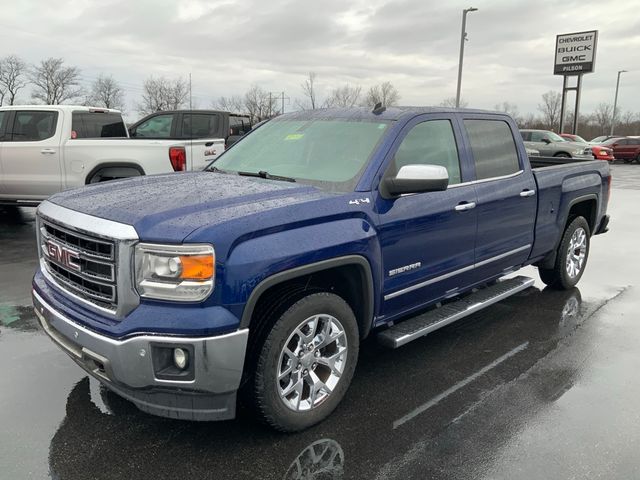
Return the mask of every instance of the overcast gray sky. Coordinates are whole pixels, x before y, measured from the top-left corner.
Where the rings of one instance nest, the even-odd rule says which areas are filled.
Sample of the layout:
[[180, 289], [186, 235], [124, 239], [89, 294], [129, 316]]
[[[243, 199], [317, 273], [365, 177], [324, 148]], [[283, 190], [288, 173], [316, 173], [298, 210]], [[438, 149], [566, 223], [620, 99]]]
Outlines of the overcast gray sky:
[[194, 99], [200, 108], [209, 107], [215, 97], [243, 92], [254, 83], [272, 92], [285, 90], [292, 100], [302, 95], [300, 85], [308, 71], [317, 71], [320, 94], [347, 82], [365, 87], [389, 79], [400, 91], [402, 105], [433, 105], [455, 94], [461, 15], [462, 8], [473, 6], [480, 10], [469, 15], [462, 95], [472, 107], [489, 108], [502, 101], [516, 102], [521, 113], [534, 112], [543, 92], [561, 89], [562, 77], [552, 75], [555, 34], [595, 29], [600, 30], [595, 73], [584, 76], [582, 111], [589, 112], [600, 102], [613, 102], [616, 74], [621, 68], [631, 71], [623, 76], [619, 102], [624, 110], [640, 111], [640, 5], [637, 0], [572, 1], [475, 0], [471, 1], [387, 0], [270, 0], [212, 1], [190, 0], [22, 0], [4, 6], [0, 25], [0, 54], [15, 53], [31, 63], [50, 56], [63, 57], [68, 64], [81, 67], [83, 83], [88, 85], [102, 72], [113, 75], [123, 86], [130, 106], [140, 97], [143, 79], [150, 75], [185, 76], [192, 72]]

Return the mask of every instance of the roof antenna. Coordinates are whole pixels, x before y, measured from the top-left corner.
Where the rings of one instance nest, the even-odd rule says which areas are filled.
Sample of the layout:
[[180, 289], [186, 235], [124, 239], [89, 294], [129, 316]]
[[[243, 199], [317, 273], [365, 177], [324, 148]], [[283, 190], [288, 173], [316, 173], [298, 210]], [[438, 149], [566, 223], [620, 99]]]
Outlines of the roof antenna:
[[373, 114], [378, 115], [383, 113], [386, 109], [386, 107], [381, 104], [383, 103], [379, 102], [377, 103], [376, 103], [373, 110], [372, 111]]

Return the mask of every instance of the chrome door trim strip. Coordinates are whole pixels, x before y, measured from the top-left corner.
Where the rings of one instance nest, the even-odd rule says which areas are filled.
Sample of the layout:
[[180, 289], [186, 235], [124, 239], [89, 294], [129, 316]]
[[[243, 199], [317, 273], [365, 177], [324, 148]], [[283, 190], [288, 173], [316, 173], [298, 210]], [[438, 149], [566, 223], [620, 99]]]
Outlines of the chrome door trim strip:
[[520, 170], [516, 172], [508, 175], [496, 177], [465, 182], [457, 184], [449, 185], [448, 188], [456, 188], [458, 187], [472, 185], [484, 183], [492, 181], [507, 179], [515, 177], [520, 175], [524, 173], [524, 170]]
[[490, 263], [507, 257], [531, 248], [532, 244], [528, 244], [518, 248], [490, 258], [482, 261], [442, 275], [410, 286], [384, 296], [384, 300], [387, 301], [402, 295], [438, 282], [485, 265]]

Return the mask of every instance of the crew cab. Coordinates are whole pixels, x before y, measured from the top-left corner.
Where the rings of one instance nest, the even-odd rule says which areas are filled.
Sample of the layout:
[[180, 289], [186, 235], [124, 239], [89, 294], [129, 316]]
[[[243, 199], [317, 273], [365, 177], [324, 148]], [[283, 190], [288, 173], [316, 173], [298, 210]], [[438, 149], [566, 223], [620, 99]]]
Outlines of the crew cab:
[[214, 110], [175, 110], [156, 112], [145, 117], [129, 127], [131, 139], [153, 139], [167, 147], [175, 146], [179, 143], [184, 148], [185, 162], [184, 170], [201, 170], [209, 163], [220, 155], [225, 149], [251, 130], [250, 116]]
[[114, 179], [185, 170], [185, 150], [183, 145], [176, 143], [168, 145], [152, 140], [134, 142], [129, 139], [126, 127], [121, 115], [117, 110], [65, 105], [47, 105], [0, 107], [0, 204], [35, 205], [55, 193], [93, 183]]
[[33, 280], [33, 305], [44, 331], [86, 372], [145, 412], [193, 421], [234, 418], [239, 393], [271, 427], [284, 431], [302, 430], [326, 418], [343, 399], [354, 373], [361, 341], [371, 335], [390, 348], [399, 347], [531, 286], [534, 280], [513, 274], [524, 265], [537, 265], [543, 283], [566, 290], [576, 285], [585, 270], [592, 236], [608, 231], [607, 207], [611, 180], [608, 163], [528, 156], [514, 120], [504, 113], [439, 108], [360, 108], [303, 111], [278, 116], [242, 138], [202, 172], [140, 177], [57, 194], [39, 206], [36, 216], [40, 262]]

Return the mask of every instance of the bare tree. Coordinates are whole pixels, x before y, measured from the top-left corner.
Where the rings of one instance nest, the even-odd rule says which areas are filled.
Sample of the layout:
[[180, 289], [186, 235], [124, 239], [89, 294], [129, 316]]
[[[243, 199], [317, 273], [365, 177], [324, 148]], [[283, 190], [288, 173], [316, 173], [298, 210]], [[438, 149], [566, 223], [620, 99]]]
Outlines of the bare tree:
[[318, 75], [314, 72], [309, 72], [308, 76], [305, 80], [301, 85], [302, 90], [303, 94], [306, 98], [306, 102], [296, 102], [297, 106], [303, 110], [314, 109], [318, 108], [317, 99], [317, 93], [315, 87], [315, 82]]
[[542, 95], [542, 103], [538, 104], [538, 109], [542, 114], [545, 127], [552, 130], [559, 129], [562, 96], [559, 92], [549, 91]]
[[97, 106], [122, 110], [124, 106], [124, 92], [120, 86], [113, 77], [102, 74], [101, 73], [92, 85], [90, 94], [86, 102], [93, 106]]
[[226, 97], [222, 96], [213, 102], [212, 106], [220, 110], [227, 111], [233, 113], [246, 113], [244, 106], [244, 100], [242, 96], [238, 95], [231, 95], [233, 96]]
[[80, 70], [76, 67], [64, 67], [64, 59], [50, 57], [33, 66], [30, 75], [31, 82], [34, 86], [32, 93], [32, 98], [50, 105], [60, 104], [66, 101], [78, 98], [83, 93], [79, 83]]
[[372, 107], [379, 103], [386, 107], [397, 105], [400, 98], [399, 92], [391, 82], [387, 81], [380, 84], [372, 86], [366, 93], [364, 105]]
[[258, 122], [280, 113], [277, 107], [278, 101], [277, 103], [278, 97], [270, 95], [271, 94], [255, 84], [244, 94], [244, 110], [251, 118], [252, 122]]
[[14, 55], [10, 55], [0, 59], [0, 89], [1, 95], [0, 102], [0, 106], [2, 105], [6, 96], [8, 96], [8, 105], [14, 105], [17, 93], [28, 84], [26, 76], [27, 64], [18, 57]]
[[[454, 97], [448, 97], [443, 100], [439, 105], [439, 106], [449, 108], [456, 108], [456, 98]], [[468, 102], [465, 100], [461, 98], [460, 101], [459, 107], [461, 108], [465, 108], [468, 106]]]
[[362, 89], [360, 85], [352, 86], [346, 83], [344, 86], [333, 89], [325, 102], [326, 107], [352, 107], [358, 104], [361, 97], [361, 93]]
[[520, 117], [518, 108], [516, 104], [506, 101], [501, 102], [503, 103], [496, 104], [494, 108], [496, 111], [503, 112], [511, 116], [517, 123], [520, 121]]
[[593, 113], [593, 120], [596, 126], [601, 134], [606, 134], [609, 132], [611, 125], [613, 109], [612, 105], [607, 103], [601, 102], [597, 106]]
[[138, 106], [138, 112], [144, 115], [158, 111], [175, 110], [185, 106], [189, 95], [188, 83], [183, 79], [178, 78], [173, 80], [162, 77], [156, 78], [150, 77], [144, 81], [143, 87], [142, 101]]

